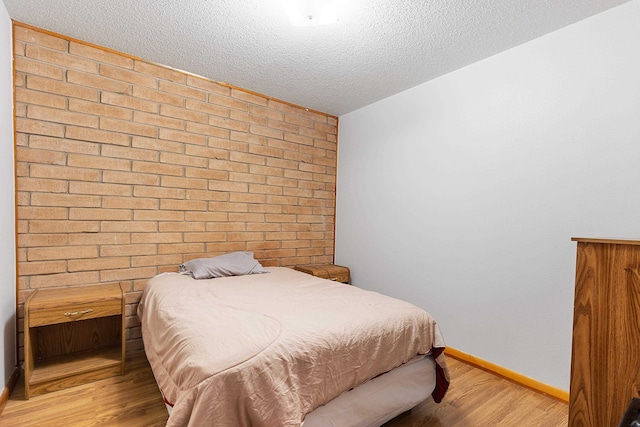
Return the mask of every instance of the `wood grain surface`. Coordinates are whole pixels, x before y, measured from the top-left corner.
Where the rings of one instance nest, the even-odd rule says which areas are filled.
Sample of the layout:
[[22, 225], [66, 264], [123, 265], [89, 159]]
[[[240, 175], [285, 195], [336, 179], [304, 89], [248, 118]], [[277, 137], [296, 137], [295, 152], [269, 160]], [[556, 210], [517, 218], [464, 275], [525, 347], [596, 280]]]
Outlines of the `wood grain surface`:
[[619, 244], [607, 240], [602, 242], [578, 241], [576, 268], [576, 287], [575, 291], [569, 426], [574, 427], [617, 427], [631, 399], [640, 395], [640, 246], [623, 241]]
[[[25, 427], [49, 425], [63, 425], [67, 427], [79, 427], [100, 425], [136, 427], [160, 427], [166, 424], [168, 416], [160, 394], [144, 354], [139, 353], [127, 360], [127, 370], [124, 376], [118, 376], [24, 400], [24, 388], [20, 383], [10, 398], [0, 419], [2, 427]], [[412, 410], [387, 423], [384, 427], [511, 427], [516, 426], [539, 427], [567, 427], [568, 406], [564, 403], [449, 357], [448, 362], [452, 377], [451, 389], [441, 404], [435, 404], [430, 398]]]

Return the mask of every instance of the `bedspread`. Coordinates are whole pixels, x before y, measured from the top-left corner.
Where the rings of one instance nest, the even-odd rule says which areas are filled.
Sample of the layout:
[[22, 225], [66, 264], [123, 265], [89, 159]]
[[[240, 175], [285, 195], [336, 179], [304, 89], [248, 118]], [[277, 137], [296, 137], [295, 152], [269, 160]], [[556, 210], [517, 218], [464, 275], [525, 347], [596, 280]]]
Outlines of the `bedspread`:
[[184, 275], [164, 273], [148, 281], [138, 308], [146, 354], [158, 383], [167, 401], [174, 405], [167, 426], [300, 426], [306, 414], [344, 392], [421, 354], [433, 352], [438, 364], [439, 383], [434, 392], [434, 400], [439, 401], [448, 386], [448, 375], [442, 352], [444, 345], [437, 325], [428, 313], [414, 305], [373, 292], [315, 277], [283, 267], [271, 267], [266, 274], [199, 280]]

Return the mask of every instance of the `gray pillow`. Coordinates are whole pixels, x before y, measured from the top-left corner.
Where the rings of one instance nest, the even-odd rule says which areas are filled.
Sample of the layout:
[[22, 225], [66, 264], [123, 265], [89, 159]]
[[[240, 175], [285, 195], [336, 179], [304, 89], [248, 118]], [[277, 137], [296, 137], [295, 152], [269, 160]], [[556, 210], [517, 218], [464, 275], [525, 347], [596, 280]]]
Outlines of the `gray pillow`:
[[234, 252], [210, 258], [201, 258], [188, 261], [180, 265], [179, 272], [189, 274], [196, 279], [205, 279], [221, 277], [246, 275], [251, 274], [268, 273], [258, 261], [254, 259], [252, 252]]

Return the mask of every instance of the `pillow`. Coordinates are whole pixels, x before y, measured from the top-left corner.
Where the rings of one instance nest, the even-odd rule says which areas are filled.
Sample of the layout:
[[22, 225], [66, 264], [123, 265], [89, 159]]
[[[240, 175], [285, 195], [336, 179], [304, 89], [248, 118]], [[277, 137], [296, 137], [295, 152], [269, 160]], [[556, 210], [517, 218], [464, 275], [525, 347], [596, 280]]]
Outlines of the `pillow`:
[[221, 277], [266, 273], [268, 272], [258, 261], [254, 259], [252, 252], [234, 252], [210, 258], [201, 258], [188, 261], [180, 265], [179, 272], [189, 274], [196, 279], [205, 279]]

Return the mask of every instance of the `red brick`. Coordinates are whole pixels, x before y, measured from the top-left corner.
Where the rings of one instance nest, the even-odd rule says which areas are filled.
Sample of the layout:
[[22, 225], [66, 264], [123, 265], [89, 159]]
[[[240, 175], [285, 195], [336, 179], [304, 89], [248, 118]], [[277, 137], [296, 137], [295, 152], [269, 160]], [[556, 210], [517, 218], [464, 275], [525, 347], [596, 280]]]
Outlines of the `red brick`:
[[156, 137], [158, 132], [156, 126], [139, 123], [134, 123], [115, 119], [101, 118], [100, 121], [100, 129], [127, 134], [151, 137]]
[[17, 211], [18, 213], [17, 215], [20, 220], [28, 220], [32, 219], [45, 220], [66, 220], [68, 217], [68, 213], [66, 208], [55, 208], [47, 206], [46, 207], [19, 206]]
[[207, 211], [207, 202], [203, 201], [195, 200], [189, 200], [167, 199], [161, 199], [160, 202], [160, 210], [185, 211]]
[[103, 145], [101, 152], [102, 156], [107, 157], [112, 157], [126, 159], [132, 159], [136, 161], [158, 162], [158, 152], [150, 150], [108, 145]]
[[131, 210], [119, 209], [111, 209], [99, 208], [95, 209], [87, 208], [70, 208], [69, 215], [69, 220], [97, 220], [104, 221], [102, 220], [119, 221], [130, 221], [132, 218], [132, 214]]
[[227, 233], [225, 232], [214, 233], [210, 232], [206, 232], [196, 233], [190, 232], [184, 234], [184, 243], [198, 243], [219, 242], [223, 242], [227, 241]]
[[64, 137], [64, 125], [48, 122], [17, 117], [16, 120], [16, 132], [57, 137]]
[[135, 122], [166, 128], [176, 129], [180, 130], [184, 129], [185, 125], [184, 121], [167, 117], [165, 117], [155, 114], [145, 113], [147, 112], [134, 111], [133, 120]]
[[102, 245], [100, 248], [100, 257], [118, 257], [123, 256], [146, 255], [153, 254], [155, 253], [156, 245], [154, 244], [130, 244], [128, 245]]
[[158, 229], [160, 233], [173, 232], [201, 232], [206, 230], [204, 222], [161, 222]]
[[185, 195], [188, 190], [181, 188], [173, 188], [159, 187], [136, 185], [134, 188], [134, 196], [136, 197], [163, 198], [167, 198], [184, 199]]
[[210, 159], [208, 167], [214, 170], [220, 170], [240, 172], [249, 172], [249, 165], [244, 163], [240, 163], [232, 162], [225, 160], [214, 159]]
[[205, 190], [195, 190], [191, 189], [186, 191], [186, 200], [207, 200], [224, 201], [228, 201], [228, 193], [224, 192], [213, 191]]
[[205, 101], [207, 97], [207, 95], [204, 91], [190, 87], [184, 85], [166, 81], [160, 80], [157, 88], [161, 91], [181, 96], [185, 98], [190, 98], [198, 100]]
[[82, 260], [69, 260], [68, 270], [69, 272], [88, 271], [95, 271], [108, 269], [127, 268], [130, 266], [130, 261], [128, 257], [102, 257], [98, 259]]
[[62, 81], [64, 75], [62, 67], [60, 67], [32, 60], [24, 57], [16, 56], [14, 62], [16, 71], [30, 74], [36, 75]]
[[[159, 138], [172, 141], [177, 141], [189, 144], [197, 145], [202, 146], [206, 145], [207, 140], [206, 136], [200, 135], [195, 135], [191, 133], [179, 130], [175, 130], [171, 129], [161, 128], [159, 131]], [[176, 149], [167, 150], [169, 151], [178, 152], [182, 152], [183, 145], [179, 144], [176, 144]]]
[[160, 162], [163, 163], [175, 164], [180, 165], [196, 167], [206, 168], [209, 161], [205, 158], [179, 154], [162, 152], [160, 155]]
[[169, 175], [180, 176], [184, 175], [184, 167], [182, 166], [163, 164], [159, 164], [156, 162], [143, 162], [133, 161], [132, 172], [149, 173], [153, 173], [163, 175]]
[[249, 204], [248, 206], [249, 212], [253, 213], [276, 214], [282, 214], [282, 206], [278, 205], [262, 204]]
[[185, 83], [185, 74], [176, 70], [173, 70], [169, 68], [135, 59], [134, 64], [134, 69], [139, 72], [151, 75], [162, 79], [171, 81], [177, 83]]
[[184, 211], [152, 210], [134, 210], [134, 221], [179, 221], [185, 219], [185, 215]]
[[54, 207], [52, 206], [67, 207], [71, 206], [78, 207], [100, 207], [100, 197], [98, 196], [77, 195], [71, 194], [49, 193], [32, 193], [30, 202], [32, 206], [45, 206]]
[[280, 158], [283, 156], [283, 151], [279, 149], [257, 145], [249, 145], [249, 153], [256, 154], [262, 156]]
[[99, 273], [96, 271], [92, 271], [88, 272], [64, 273], [39, 276], [32, 276], [29, 283], [31, 288], [34, 289], [50, 287], [62, 287], [78, 285], [96, 284], [99, 280]]
[[27, 257], [29, 261], [56, 260], [66, 260], [82, 258], [96, 258], [98, 254], [98, 246], [61, 246], [59, 247], [51, 247], [29, 248], [27, 251]]
[[[131, 268], [111, 270], [100, 270], [100, 281], [105, 282], [109, 282], [127, 280], [142, 278], [150, 278], [156, 275], [157, 271], [155, 267], [142, 267], [138, 268]], [[137, 321], [137, 317], [135, 320]]]
[[69, 44], [69, 54], [75, 55], [86, 58], [90, 58], [99, 62], [104, 62], [126, 68], [131, 69], [133, 66], [133, 60], [124, 56], [84, 44], [71, 41]]
[[55, 179], [45, 179], [25, 177], [20, 175], [20, 178], [16, 184], [17, 189], [20, 191], [32, 191], [66, 193], [68, 189], [68, 181]]
[[198, 253], [202, 253], [205, 248], [204, 244], [200, 243], [185, 243], [181, 244], [158, 244], [158, 254], [162, 255], [165, 254], [179, 254]]
[[187, 79], [186, 81], [187, 85], [202, 89], [208, 92], [211, 92], [226, 96], [229, 96], [231, 92], [230, 88], [227, 87], [220, 84], [198, 76], [187, 75]]
[[314, 121], [295, 115], [287, 114], [285, 114], [284, 119], [285, 122], [293, 124], [310, 128], [314, 128]]
[[69, 105], [68, 107], [70, 111], [75, 111], [100, 116], [106, 116], [124, 120], [132, 120], [132, 112], [131, 110], [119, 107], [111, 106], [99, 103], [90, 102], [78, 99], [69, 99]]
[[233, 110], [229, 110], [229, 117], [234, 120], [241, 122], [244, 122], [248, 124], [255, 124], [263, 126], [267, 126], [267, 118], [241, 111]]
[[100, 231], [108, 233], [109, 232], [153, 232], [157, 230], [158, 226], [156, 222], [152, 221], [133, 221], [129, 222], [115, 221], [104, 221], [100, 223]]
[[253, 174], [247, 173], [241, 173], [231, 172], [229, 175], [229, 180], [233, 182], [243, 182], [259, 184], [264, 184], [266, 181], [266, 177], [262, 175]]
[[247, 212], [248, 208], [246, 203], [237, 203], [225, 202], [213, 201], [208, 203], [208, 210], [214, 212]]
[[119, 93], [130, 94], [133, 92], [130, 84], [96, 75], [69, 70], [67, 73], [67, 81], [70, 83], [74, 83], [79, 85], [86, 86], [102, 90]]
[[221, 221], [225, 222], [229, 220], [229, 215], [225, 212], [185, 212], [185, 221], [190, 222], [198, 222], [202, 221], [207, 222], [214, 222]]
[[137, 256], [131, 257], [131, 267], [155, 266], [166, 265], [171, 265], [175, 266], [177, 272], [177, 266], [182, 263], [182, 258], [181, 254], [173, 254], [169, 255], [161, 255], [141, 256]]
[[170, 233], [164, 232], [162, 233], [133, 233], [131, 236], [131, 243], [135, 244], [156, 243], [182, 243], [182, 233]]
[[89, 100], [92, 101], [98, 101], [99, 97], [99, 93], [98, 90], [94, 89], [67, 83], [38, 76], [31, 75], [27, 77], [26, 86], [29, 89], [46, 92], [58, 95]]
[[248, 106], [247, 102], [231, 98], [227, 96], [217, 95], [219, 94], [210, 93], [208, 97], [208, 101], [209, 103], [238, 110], [243, 111], [248, 111]]
[[159, 106], [157, 102], [150, 101], [134, 97], [129, 95], [104, 91], [102, 91], [100, 101], [104, 104], [119, 106], [135, 110], [143, 111], [151, 113], [158, 113], [159, 109]]
[[191, 99], [186, 99], [185, 107], [190, 110], [192, 110], [209, 114], [222, 117], [229, 117], [230, 113], [229, 108], [224, 107], [204, 102]]
[[[39, 146], [48, 146], [66, 152], [72, 152], [86, 154], [98, 155], [100, 151], [100, 146], [86, 141], [100, 142], [108, 144], [129, 145], [129, 136], [122, 134], [116, 134], [109, 132], [94, 129], [66, 126], [66, 137], [72, 140], [78, 140], [83, 142], [64, 140], [55, 140], [51, 138], [39, 137], [38, 141], [43, 141], [36, 144]], [[30, 145], [34, 146], [35, 142], [32, 136], [30, 140]]]
[[207, 180], [194, 178], [189, 178], [166, 176], [161, 176], [161, 187], [169, 187], [185, 189], [207, 189]]
[[98, 118], [90, 115], [70, 112], [52, 108], [45, 107], [37, 105], [29, 105], [27, 116], [31, 119], [43, 120], [53, 122], [59, 123], [80, 125], [80, 126], [98, 128]]
[[41, 261], [39, 262], [21, 262], [19, 272], [21, 276], [46, 275], [57, 273], [62, 273], [67, 271], [67, 261]]
[[313, 146], [314, 142], [312, 137], [302, 135], [293, 133], [285, 133], [284, 136], [284, 140], [292, 142], [299, 144], [303, 144]]
[[38, 31], [34, 29], [26, 28], [16, 24], [14, 27], [14, 35], [15, 39], [31, 44], [41, 45], [53, 49], [61, 51], [66, 51], [67, 49], [68, 42], [61, 38]]
[[106, 183], [128, 184], [145, 185], [159, 185], [160, 181], [160, 177], [158, 175], [139, 173], [114, 171], [110, 170], [105, 170], [102, 174], [102, 181]]
[[94, 170], [80, 169], [63, 166], [32, 164], [30, 170], [31, 177], [47, 178], [72, 180], [87, 181], [98, 181], [100, 177], [99, 172]]
[[21, 162], [38, 163], [56, 165], [65, 165], [67, 156], [64, 152], [59, 152], [51, 150], [44, 150], [32, 148], [20, 147], [16, 147], [16, 159]]
[[212, 191], [235, 192], [249, 192], [249, 187], [247, 183], [236, 182], [226, 181], [209, 181], [207, 188]]
[[159, 200], [157, 199], [133, 197], [110, 197], [103, 194], [102, 201], [102, 208], [127, 209], [142, 209], [155, 210], [159, 208]]
[[[148, 138], [133, 136], [131, 139], [131, 146], [137, 148], [152, 150], [165, 151], [180, 153], [183, 152], [184, 144], [170, 141], [165, 141], [161, 139], [152, 138]], [[159, 129], [159, 135], [162, 135], [163, 131], [169, 131], [166, 129]]]
[[[74, 141], [66, 139], [52, 138], [46, 136], [32, 135], [29, 139], [29, 148], [40, 149], [62, 154], [67, 153], [91, 154], [97, 156], [100, 152], [100, 145], [83, 141]], [[69, 126], [67, 126], [67, 132], [69, 132]]]
[[224, 117], [213, 116], [209, 116], [208, 124], [212, 126], [235, 131], [242, 132], [248, 132], [250, 125], [247, 123], [231, 119]]
[[132, 94], [134, 97], [148, 100], [158, 102], [158, 103], [169, 104], [180, 107], [184, 106], [185, 100], [183, 97], [156, 90], [141, 86], [134, 86], [133, 89]]
[[130, 235], [127, 233], [113, 233], [103, 232], [101, 233], [78, 233], [70, 234], [68, 238], [70, 245], [99, 245], [130, 244]]
[[77, 154], [69, 154], [67, 160], [67, 165], [71, 167], [110, 170], [127, 171], [131, 170], [131, 161], [129, 160], [92, 156]]
[[206, 230], [210, 232], [227, 231], [245, 231], [247, 227], [244, 222], [235, 222], [237, 223], [229, 222], [207, 222], [206, 225]]
[[156, 88], [157, 84], [157, 79], [140, 73], [115, 66], [104, 64], [100, 64], [99, 69], [99, 74], [105, 77], [133, 84], [152, 88]]
[[255, 94], [253, 94], [243, 90], [235, 88], [231, 90], [231, 97], [242, 100], [246, 102], [263, 106], [268, 106], [268, 101], [266, 97]]
[[224, 181], [229, 180], [229, 172], [210, 169], [204, 168], [199, 168], [187, 167], [185, 170], [185, 178], [198, 178], [210, 180], [220, 180]]
[[[79, 57], [75, 57], [62, 52], [45, 48], [35, 45], [27, 45], [25, 49], [25, 56], [36, 60], [75, 70], [78, 70], [91, 73], [96, 73], [98, 69], [98, 65], [93, 61], [87, 60]], [[71, 69], [68, 73], [72, 73]]]
[[213, 126], [191, 122], [186, 122], [186, 130], [189, 132], [204, 135], [211, 136], [228, 139], [229, 137], [229, 130]]
[[204, 113], [196, 111], [188, 110], [181, 108], [179, 108], [169, 105], [164, 104], [160, 106], [160, 115], [179, 119], [187, 121], [197, 122], [205, 124], [209, 123], [208, 122], [208, 115]]
[[[268, 138], [259, 135], [255, 135], [243, 132], [231, 131], [229, 137], [231, 140], [243, 142], [251, 144], [258, 144], [262, 145], [267, 144]], [[236, 150], [239, 151], [248, 151], [248, 148], [244, 150]]]

